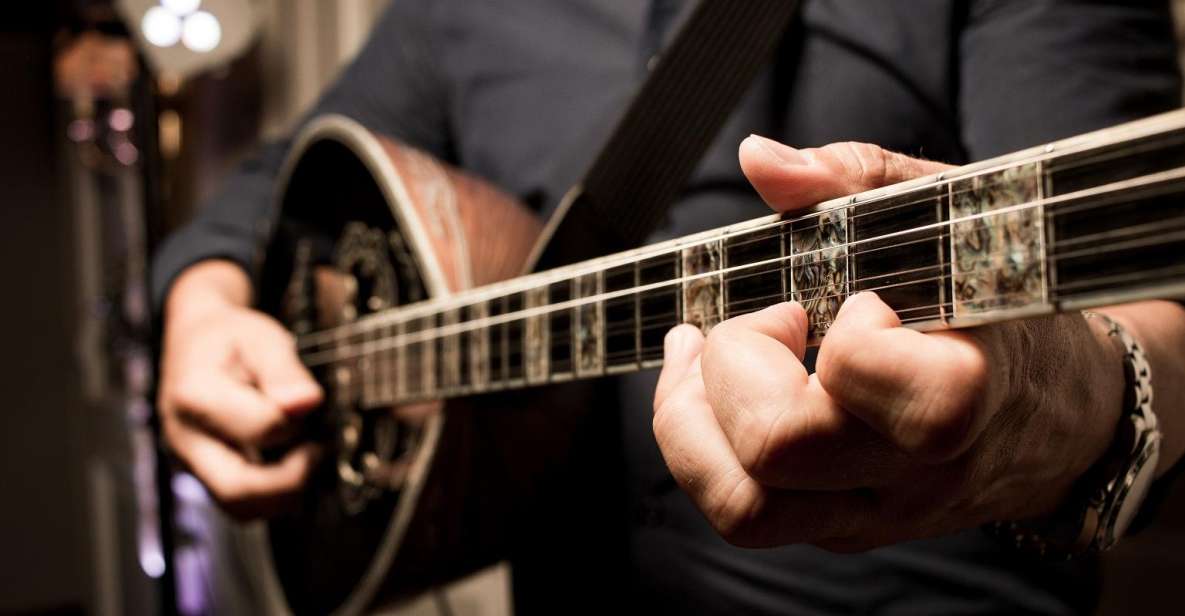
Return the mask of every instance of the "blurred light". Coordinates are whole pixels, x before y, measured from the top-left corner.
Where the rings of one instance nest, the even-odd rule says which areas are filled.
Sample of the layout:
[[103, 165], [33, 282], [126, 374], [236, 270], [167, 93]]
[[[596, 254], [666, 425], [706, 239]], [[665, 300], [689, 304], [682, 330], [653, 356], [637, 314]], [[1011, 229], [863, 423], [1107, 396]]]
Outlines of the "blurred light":
[[185, 18], [181, 36], [182, 43], [192, 51], [200, 53], [210, 52], [220, 43], [222, 33], [220, 24], [215, 16], [205, 11], [199, 11]]
[[201, 0], [160, 0], [161, 5], [176, 15], [183, 16], [190, 14], [197, 10], [201, 4]]
[[159, 47], [168, 47], [176, 44], [182, 37], [182, 21], [177, 15], [162, 7], [156, 6], [147, 10], [142, 18], [141, 26], [145, 39], [152, 44]]
[[70, 122], [67, 128], [67, 134], [69, 139], [74, 142], [82, 142], [92, 139], [94, 135], [94, 127], [92, 121], [83, 119], [77, 119]]
[[109, 126], [114, 130], [122, 132], [126, 132], [132, 128], [134, 123], [134, 115], [129, 109], [123, 108], [116, 108], [110, 112], [108, 119]]
[[203, 503], [207, 502], [207, 493], [205, 489], [198, 479], [192, 475], [182, 472], [177, 472], [172, 479], [171, 484], [174, 495], [184, 502], [189, 503]]
[[124, 142], [116, 146], [113, 150], [115, 158], [121, 163], [127, 166], [135, 164], [138, 160], [138, 149], [130, 143]]
[[140, 564], [143, 571], [149, 576], [153, 578], [159, 578], [165, 573], [166, 563], [163, 555], [159, 549], [142, 549], [139, 555]]

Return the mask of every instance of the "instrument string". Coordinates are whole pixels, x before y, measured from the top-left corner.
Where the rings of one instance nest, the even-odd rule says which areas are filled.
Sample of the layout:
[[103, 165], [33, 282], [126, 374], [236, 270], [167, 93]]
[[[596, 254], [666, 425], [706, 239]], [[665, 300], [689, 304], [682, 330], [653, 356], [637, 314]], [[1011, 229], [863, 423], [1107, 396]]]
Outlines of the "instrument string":
[[[313, 366], [420, 343], [538, 316], [551, 312], [592, 305], [604, 299], [602, 295], [485, 318], [467, 321], [444, 327], [438, 327], [377, 338], [363, 339], [357, 342], [343, 339], [344, 345], [303, 354], [307, 365]], [[1185, 230], [1174, 234], [1129, 242], [1119, 246], [1097, 247], [1086, 252], [1081, 250], [1061, 255], [1046, 256], [1046, 261], [1055, 261], [1062, 258], [1078, 258], [1087, 254], [1094, 255], [1181, 240], [1185, 240]], [[799, 301], [806, 303], [845, 298], [850, 295], [849, 286], [886, 276], [879, 275], [850, 281], [837, 280], [835, 285], [824, 285], [809, 289], [795, 290], [799, 293], [827, 289], [833, 286], [845, 287], [843, 291], [809, 297], [800, 297]], [[945, 273], [940, 275], [860, 289], [860, 291], [879, 291], [929, 282], [950, 280], [951, 275]], [[753, 302], [783, 301], [787, 298], [782, 292], [743, 300]], [[672, 284], [719, 275], [728, 270], [719, 270], [665, 283]], [[1007, 251], [978, 255], [987, 258], [1004, 255]], [[995, 297], [976, 297], [974, 301], [987, 302]], [[738, 269], [762, 265], [762, 263], [737, 266]], [[1056, 293], [1059, 286], [1053, 283], [1049, 290]], [[939, 264], [922, 269], [937, 269], [945, 266]], [[632, 293], [628, 289], [615, 296]], [[783, 259], [770, 259], [769, 264]], [[356, 349], [352, 353], [346, 349]]]
[[[924, 242], [941, 241], [950, 237], [949, 229], [958, 224], [974, 221], [983, 221], [982, 227], [989, 229], [1006, 224], [1006, 220], [989, 220], [994, 217], [1000, 217], [1038, 207], [1050, 199], [1045, 199], [967, 216], [961, 218], [894, 232], [849, 243], [816, 249], [773, 259], [679, 277], [661, 282], [608, 293], [599, 294], [559, 303], [475, 321], [467, 321], [459, 326], [482, 327], [557, 310], [564, 310], [581, 305], [607, 300], [730, 273], [745, 269], [765, 267], [793, 259], [815, 266], [873, 252]], [[371, 319], [305, 335], [300, 338], [300, 347], [305, 349], [329, 342], [339, 342], [359, 334], [374, 332], [377, 328], [404, 323], [418, 317], [407, 316], [400, 320], [396, 317], [383, 320]], [[895, 244], [869, 247], [852, 255], [842, 253], [858, 246], [872, 244], [893, 238], [928, 232], [937, 230], [936, 234]], [[1073, 253], [1049, 255], [1046, 259], [1076, 258], [1090, 253], [1079, 251]], [[829, 251], [840, 253], [833, 256], [810, 260], [813, 255], [823, 255]], [[1055, 218], [1059, 213], [1055, 210], [1047, 213], [1047, 218]], [[1177, 232], [1165, 241], [1172, 241], [1181, 235]], [[781, 221], [770, 226], [785, 225], [793, 221]], [[1140, 225], [1141, 229], [1131, 233], [1141, 232], [1152, 225]], [[456, 332], [443, 332], [436, 336], [451, 335]], [[676, 252], [686, 247], [672, 250], [673, 259]], [[1141, 244], [1134, 244], [1123, 248], [1137, 247]], [[1109, 233], [1113, 236], [1118, 232], [1112, 229]], [[1161, 241], [1153, 237], [1152, 242]], [[753, 231], [746, 230], [746, 236]], [[850, 283], [862, 282], [858, 279]]]

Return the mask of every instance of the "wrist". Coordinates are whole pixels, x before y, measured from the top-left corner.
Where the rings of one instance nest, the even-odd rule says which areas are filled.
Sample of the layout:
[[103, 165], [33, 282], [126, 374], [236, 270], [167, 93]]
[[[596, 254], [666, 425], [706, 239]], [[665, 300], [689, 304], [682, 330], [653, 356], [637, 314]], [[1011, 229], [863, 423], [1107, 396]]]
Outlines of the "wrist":
[[[1103, 453], [1073, 485], [1068, 496], [1053, 514], [1029, 520], [995, 523], [989, 530], [1017, 547], [1060, 558], [1109, 549], [1126, 533], [1140, 508], [1152, 482], [1159, 456], [1161, 436], [1156, 415], [1152, 408], [1151, 367], [1141, 346], [1118, 322], [1103, 314], [1087, 313], [1087, 321], [1092, 323], [1092, 331], [1098, 332], [1093, 322], [1104, 324], [1107, 337], [1119, 342], [1124, 385], [1118, 422], [1110, 423], [1112, 435]], [[1104, 413], [1100, 420], [1111, 422], [1109, 414]]]
[[206, 260], [192, 265], [181, 272], [174, 282], [165, 300], [164, 313], [166, 326], [178, 325], [199, 320], [219, 312], [249, 306], [252, 294], [250, 280], [245, 271], [236, 263], [225, 260]]
[[1081, 474], [1094, 467], [1107, 453], [1115, 440], [1117, 431], [1127, 410], [1126, 393], [1128, 386], [1126, 349], [1123, 341], [1112, 333], [1111, 321], [1093, 312], [1084, 312], [1083, 315], [1093, 337], [1095, 352], [1088, 361], [1091, 368], [1089, 376], [1084, 382], [1090, 391], [1094, 404], [1090, 416], [1095, 418], [1093, 436], [1084, 452], [1085, 456], [1081, 467]]

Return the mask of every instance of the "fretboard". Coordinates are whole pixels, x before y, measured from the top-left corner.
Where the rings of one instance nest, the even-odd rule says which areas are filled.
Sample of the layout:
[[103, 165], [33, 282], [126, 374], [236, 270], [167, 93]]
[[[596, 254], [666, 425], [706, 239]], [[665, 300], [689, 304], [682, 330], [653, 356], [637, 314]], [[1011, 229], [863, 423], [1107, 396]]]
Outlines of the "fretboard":
[[1179, 297], [1185, 294], [1185, 113], [1176, 112], [901, 184], [825, 203], [803, 214], [772, 216], [368, 316], [349, 325], [301, 336], [297, 346], [306, 365], [325, 368], [348, 367], [361, 404], [375, 406], [452, 397], [629, 372], [661, 366], [664, 335], [675, 325], [688, 322], [706, 332], [721, 321], [785, 301], [800, 301], [810, 320], [809, 343], [820, 343], [844, 299], [857, 292], [874, 291], [897, 312], [903, 325], [922, 330], [964, 327], [1014, 318], [1153, 297]]

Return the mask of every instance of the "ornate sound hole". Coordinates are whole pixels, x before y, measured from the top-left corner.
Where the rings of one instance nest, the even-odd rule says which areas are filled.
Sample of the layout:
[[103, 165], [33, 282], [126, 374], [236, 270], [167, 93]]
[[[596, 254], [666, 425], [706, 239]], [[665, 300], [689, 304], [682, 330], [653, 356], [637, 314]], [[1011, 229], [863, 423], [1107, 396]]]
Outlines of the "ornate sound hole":
[[328, 420], [331, 473], [343, 512], [354, 517], [388, 493], [398, 493], [405, 480], [422, 433], [423, 423], [398, 415], [393, 406], [396, 393], [407, 386], [397, 381], [407, 374], [399, 347], [388, 348], [391, 337], [397, 333], [391, 328], [363, 326], [358, 319], [423, 295], [422, 288], [414, 274], [414, 262], [397, 233], [388, 234], [360, 223], [347, 223], [338, 242], [332, 266], [318, 266], [314, 276], [312, 304], [317, 305], [318, 325], [322, 328], [337, 328], [336, 343], [341, 357], [333, 363], [332, 374], [326, 384], [331, 390]]

